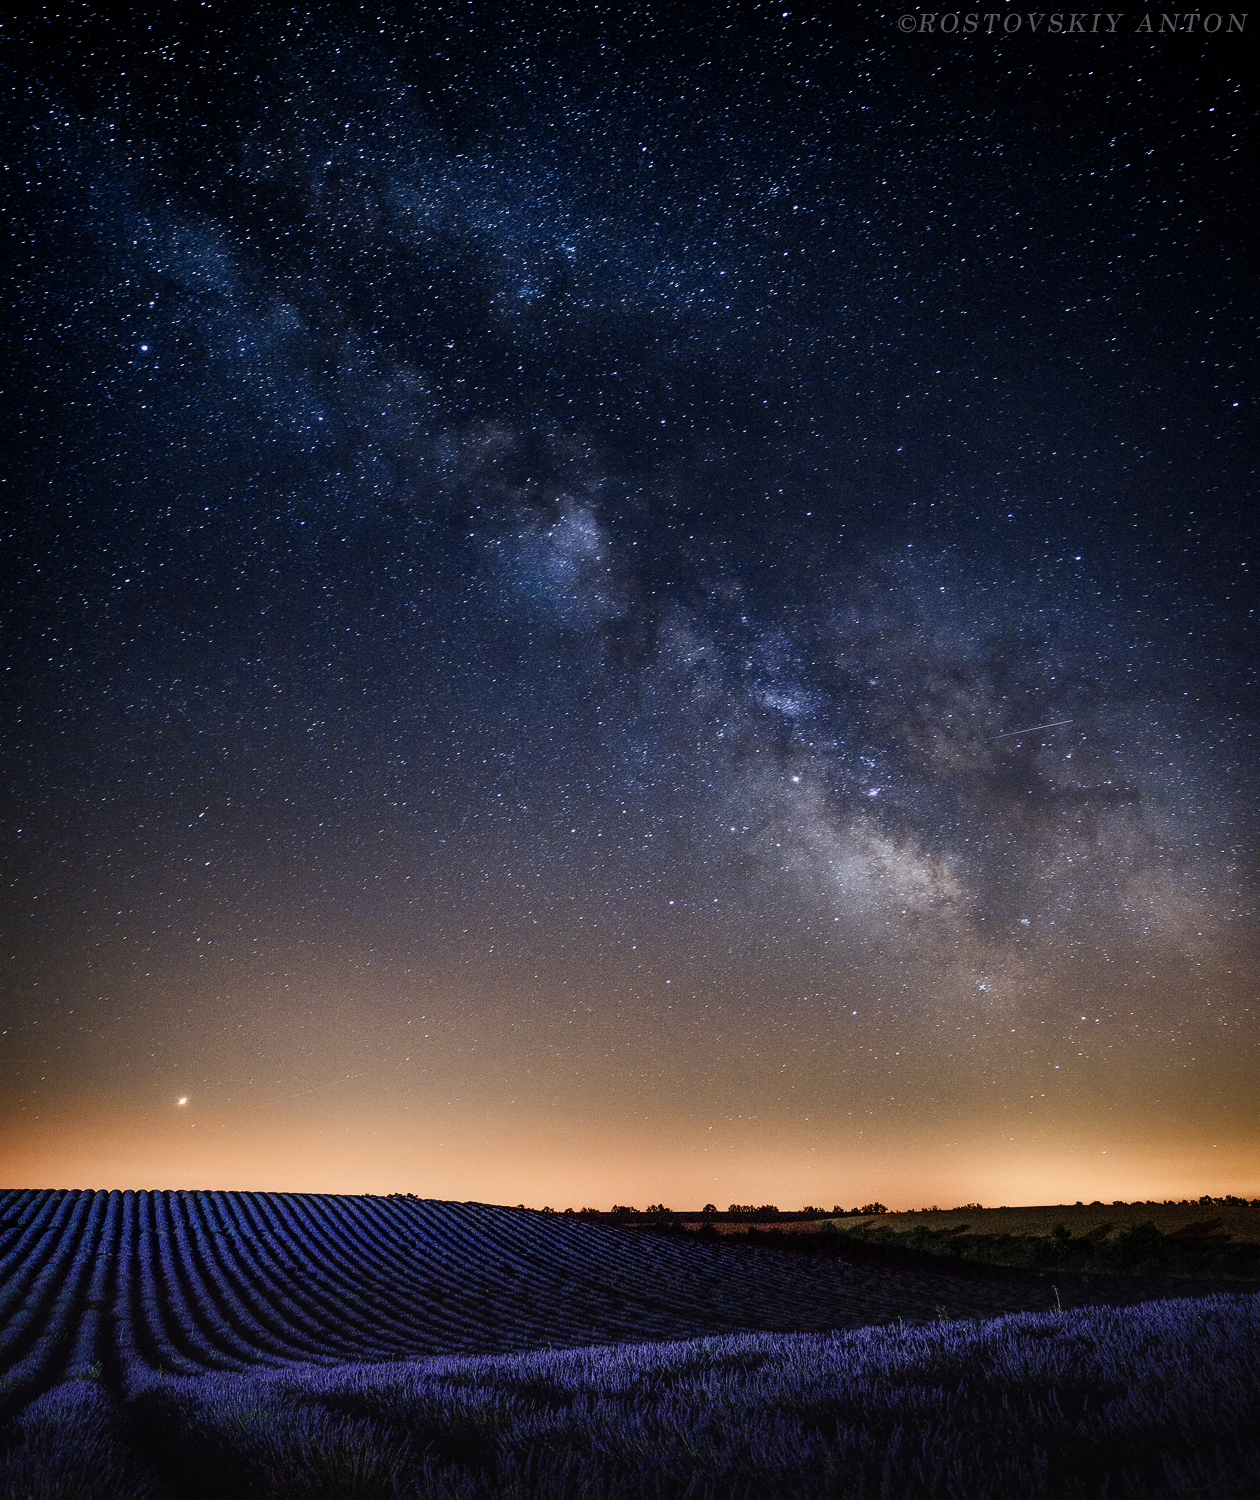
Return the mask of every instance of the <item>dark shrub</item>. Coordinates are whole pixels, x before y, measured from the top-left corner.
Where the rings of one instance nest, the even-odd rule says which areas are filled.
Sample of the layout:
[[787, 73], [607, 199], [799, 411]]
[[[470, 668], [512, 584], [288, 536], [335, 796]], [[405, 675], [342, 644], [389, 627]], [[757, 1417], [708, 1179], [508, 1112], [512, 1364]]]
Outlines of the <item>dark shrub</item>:
[[1106, 1259], [1109, 1265], [1128, 1271], [1155, 1269], [1167, 1263], [1169, 1258], [1167, 1241], [1151, 1221], [1140, 1221], [1121, 1230], [1107, 1249]]

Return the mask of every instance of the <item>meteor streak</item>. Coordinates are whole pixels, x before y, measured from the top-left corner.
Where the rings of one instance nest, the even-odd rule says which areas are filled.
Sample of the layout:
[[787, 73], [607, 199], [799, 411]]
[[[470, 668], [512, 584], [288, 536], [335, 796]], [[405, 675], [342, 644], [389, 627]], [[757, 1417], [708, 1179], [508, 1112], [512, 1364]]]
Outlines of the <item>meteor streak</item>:
[[1014, 731], [1010, 731], [990, 738], [994, 740], [1034, 732], [1038, 730], [1061, 726], [1074, 722], [1070, 719], [1029, 727]]

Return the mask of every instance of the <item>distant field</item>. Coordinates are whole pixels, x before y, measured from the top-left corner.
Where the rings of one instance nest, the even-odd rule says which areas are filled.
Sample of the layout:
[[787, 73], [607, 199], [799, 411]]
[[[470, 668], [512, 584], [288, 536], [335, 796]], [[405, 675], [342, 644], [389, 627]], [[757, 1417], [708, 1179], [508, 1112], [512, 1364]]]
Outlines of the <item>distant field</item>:
[[[720, 1236], [735, 1238], [746, 1237], [750, 1225], [759, 1229], [773, 1228], [784, 1233], [795, 1234], [799, 1233], [816, 1234], [821, 1220], [796, 1221], [745, 1220], [739, 1221], [708, 1221], [698, 1218], [688, 1218], [680, 1221], [685, 1229], [696, 1232], [709, 1224]], [[840, 1222], [865, 1222], [856, 1220]]]
[[[1120, 1230], [1131, 1224], [1150, 1220], [1161, 1233], [1169, 1234], [1185, 1226], [1215, 1220], [1237, 1240], [1260, 1242], [1260, 1207], [1216, 1206], [1174, 1206], [1132, 1204], [1123, 1206], [1051, 1206], [969, 1209], [889, 1213], [870, 1219], [830, 1216], [842, 1228], [862, 1223], [881, 1224], [896, 1232], [924, 1225], [934, 1230], [954, 1229], [967, 1224], [974, 1233], [1049, 1236], [1055, 1224], [1063, 1223], [1076, 1237], [1107, 1223]], [[819, 1221], [790, 1220], [785, 1222], [754, 1221], [761, 1229], [772, 1227], [786, 1233], [816, 1233]], [[748, 1222], [717, 1221], [713, 1227], [723, 1236], [746, 1236]], [[699, 1229], [705, 1221], [698, 1216], [682, 1220], [688, 1229]]]
[[[1147, 1204], [1049, 1206], [896, 1213], [881, 1215], [877, 1221], [898, 1232], [923, 1224], [936, 1230], [968, 1224], [974, 1233], [1048, 1236], [1056, 1224], [1062, 1223], [1077, 1237], [1105, 1223], [1121, 1229], [1137, 1222], [1151, 1221], [1161, 1233], [1169, 1234], [1185, 1226], [1219, 1219], [1221, 1228], [1240, 1240], [1260, 1242], [1260, 1207], [1216, 1206], [1170, 1206]], [[843, 1225], [860, 1221], [846, 1219], [837, 1221]]]

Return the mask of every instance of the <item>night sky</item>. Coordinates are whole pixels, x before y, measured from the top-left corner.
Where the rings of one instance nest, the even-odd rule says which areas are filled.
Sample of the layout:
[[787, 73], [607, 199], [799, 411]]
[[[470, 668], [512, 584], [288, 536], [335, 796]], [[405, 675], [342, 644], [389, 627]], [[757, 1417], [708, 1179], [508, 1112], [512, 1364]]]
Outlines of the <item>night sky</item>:
[[12, 30], [4, 227], [17, 276], [6, 364], [4, 987], [0, 1010], [0, 1178], [6, 1186], [386, 1191], [537, 1206], [1037, 1203], [1260, 1192], [1255, 935], [1254, 338], [1255, 52], [1249, 36], [1134, 36], [1139, 7], [1115, 36], [902, 35], [896, 9], [853, 6], [842, 21], [791, 6], [335, 6], [54, 6]]

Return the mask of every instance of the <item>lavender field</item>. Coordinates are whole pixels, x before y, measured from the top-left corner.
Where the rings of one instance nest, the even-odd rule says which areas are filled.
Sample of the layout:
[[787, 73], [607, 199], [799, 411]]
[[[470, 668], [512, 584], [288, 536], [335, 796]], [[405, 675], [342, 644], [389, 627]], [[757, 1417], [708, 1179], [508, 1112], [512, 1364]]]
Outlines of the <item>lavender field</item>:
[[714, 1496], [1256, 1496], [1260, 1488], [1260, 1296], [1249, 1292], [1058, 1310], [1037, 1303], [1053, 1290], [1027, 1277], [993, 1281], [675, 1240], [511, 1209], [408, 1199], [226, 1193], [11, 1192], [0, 1196], [0, 1496], [8, 1497], [359, 1496]]

